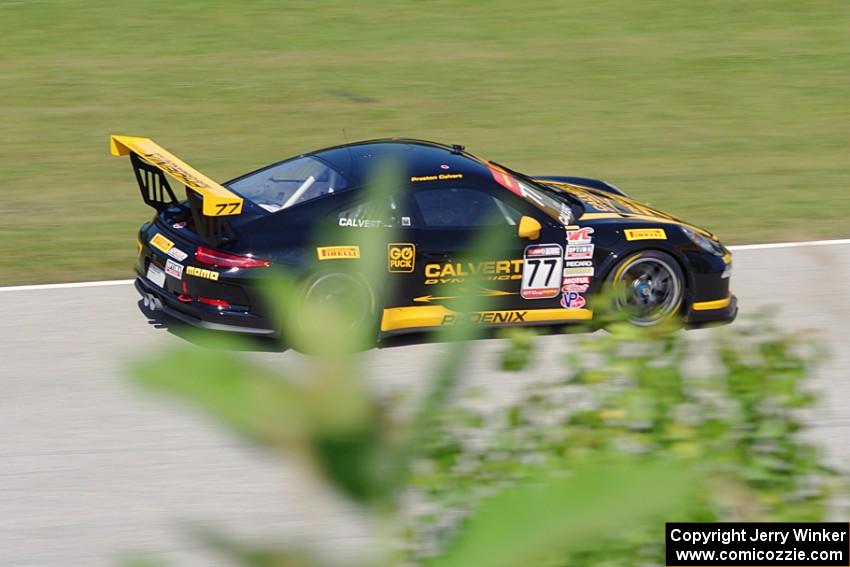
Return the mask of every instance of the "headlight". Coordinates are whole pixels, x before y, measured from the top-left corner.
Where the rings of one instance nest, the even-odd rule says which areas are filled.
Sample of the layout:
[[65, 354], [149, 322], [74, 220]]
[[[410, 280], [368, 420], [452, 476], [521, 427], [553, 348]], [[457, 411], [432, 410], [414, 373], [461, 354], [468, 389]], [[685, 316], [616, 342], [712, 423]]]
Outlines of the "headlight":
[[725, 255], [725, 251], [720, 243], [689, 228], [684, 226], [681, 226], [683, 233], [696, 245], [706, 252], [721, 257]]

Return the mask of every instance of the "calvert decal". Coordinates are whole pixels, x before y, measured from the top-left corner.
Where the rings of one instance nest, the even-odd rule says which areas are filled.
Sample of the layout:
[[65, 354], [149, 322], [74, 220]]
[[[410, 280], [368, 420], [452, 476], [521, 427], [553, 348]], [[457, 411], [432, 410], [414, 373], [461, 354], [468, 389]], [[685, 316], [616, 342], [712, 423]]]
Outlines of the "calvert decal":
[[318, 260], [345, 259], [356, 259], [360, 258], [360, 251], [359, 246], [331, 246], [327, 247], [317, 247]]
[[410, 182], [424, 182], [435, 181], [458, 180], [463, 178], [463, 174], [457, 173], [442, 173], [437, 175], [415, 176], [410, 177]]
[[563, 248], [557, 244], [528, 245], [524, 252], [524, 258], [521, 291], [521, 297], [525, 299], [547, 299], [556, 297], [560, 294], [559, 284], [562, 277], [563, 263]]
[[150, 240], [150, 244], [164, 253], [168, 253], [168, 252], [174, 245], [174, 243], [160, 233], [156, 233]]
[[476, 276], [486, 280], [510, 280], [521, 279], [523, 262], [521, 258], [510, 260], [498, 260], [475, 263], [471, 262], [461, 263], [434, 263], [425, 265], [425, 284], [427, 285], [464, 282], [469, 276]]
[[182, 277], [184, 266], [178, 263], [171, 259], [168, 259], [166, 263], [165, 270], [166, 273], [179, 280], [183, 278]]
[[352, 218], [340, 218], [338, 224], [341, 227], [375, 228], [382, 227], [384, 223], [379, 220], [372, 220]]
[[196, 267], [192, 266], [185, 267], [186, 274], [192, 276], [209, 280], [216, 281], [219, 279], [219, 273], [211, 270]]
[[648, 228], [646, 229], [628, 229], [624, 231], [625, 236], [628, 241], [643, 240], [666, 240], [667, 238], [664, 228]]
[[390, 243], [387, 248], [388, 266], [388, 272], [395, 273], [408, 273], [414, 271], [415, 263], [415, 245], [411, 243]]

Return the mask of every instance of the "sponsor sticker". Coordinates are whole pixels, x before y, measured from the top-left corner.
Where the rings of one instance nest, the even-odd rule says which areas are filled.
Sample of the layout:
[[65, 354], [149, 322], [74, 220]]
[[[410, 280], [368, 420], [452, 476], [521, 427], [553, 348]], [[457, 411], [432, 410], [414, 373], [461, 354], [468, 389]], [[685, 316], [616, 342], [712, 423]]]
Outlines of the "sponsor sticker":
[[404, 227], [410, 227], [411, 225], [411, 218], [407, 216], [403, 216], [402, 218], [401, 216], [401, 225]]
[[200, 278], [216, 281], [219, 279], [219, 273], [211, 270], [196, 267], [192, 266], [187, 266], [185, 269], [186, 274], [189, 275]]
[[666, 240], [667, 238], [664, 228], [648, 228], [646, 229], [628, 229], [624, 231], [627, 241], [642, 240]]
[[595, 230], [591, 227], [583, 227], [585, 228], [571, 229], [566, 230], [566, 237], [568, 245], [583, 244], [591, 244], [592, 240], [592, 235]]
[[408, 273], [414, 271], [415, 261], [415, 245], [411, 243], [390, 243], [387, 248], [388, 266], [388, 271], [395, 273]]
[[566, 246], [565, 258], [568, 260], [592, 259], [594, 250], [594, 244], [572, 244]]
[[174, 243], [160, 233], [156, 233], [150, 240], [150, 244], [164, 253], [168, 253], [168, 252], [174, 245]]
[[187, 224], [185, 221], [181, 221], [181, 222], [174, 223], [172, 226], [172, 228], [177, 229], [181, 229], [185, 228]]
[[563, 292], [561, 299], [561, 306], [567, 309], [578, 309], [583, 308], [586, 304], [586, 299], [578, 292], [573, 291], [569, 292]]
[[330, 246], [326, 247], [317, 247], [318, 260], [345, 259], [356, 259], [360, 258], [360, 251], [359, 246]]
[[415, 176], [411, 176], [409, 181], [413, 182], [444, 181], [449, 180], [458, 180], [463, 178], [463, 174], [457, 173], [442, 173], [435, 175]]
[[593, 267], [593, 262], [590, 260], [571, 260], [564, 263], [568, 267]]
[[524, 254], [521, 293], [521, 297], [525, 299], [544, 299], [557, 297], [560, 292], [559, 288], [563, 267], [563, 248], [558, 244], [542, 244], [526, 246]]
[[171, 257], [175, 259], [180, 262], [185, 261], [188, 256], [188, 254], [183, 251], [175, 246], [168, 250], [167, 254]]
[[564, 268], [563, 277], [586, 276], [590, 277], [594, 276], [594, 267], [568, 267]]
[[175, 261], [169, 258], [166, 263], [165, 270], [166, 273], [179, 280], [183, 278], [182, 277], [184, 266]]

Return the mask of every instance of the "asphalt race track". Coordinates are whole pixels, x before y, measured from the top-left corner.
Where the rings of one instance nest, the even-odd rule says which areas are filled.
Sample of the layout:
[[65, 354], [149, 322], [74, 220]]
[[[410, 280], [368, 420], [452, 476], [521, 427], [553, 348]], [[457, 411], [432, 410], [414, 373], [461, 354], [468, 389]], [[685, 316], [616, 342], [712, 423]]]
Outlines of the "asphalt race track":
[[[0, 407], [0, 565], [111, 565], [129, 554], [173, 561], [173, 565], [211, 565], [220, 563], [186, 534], [187, 527], [200, 524], [217, 526], [247, 537], [273, 537], [308, 545], [321, 544], [344, 556], [366, 547], [362, 522], [353, 521], [356, 513], [297, 479], [298, 473], [226, 432], [187, 405], [138, 391], [126, 376], [127, 361], [146, 357], [161, 347], [184, 342], [166, 326], [145, 319], [139, 311], [135, 289], [127, 284], [98, 287], [0, 290], [0, 343], [3, 355]], [[733, 287], [744, 315], [770, 303], [779, 307], [779, 321], [789, 329], [814, 331], [832, 349], [832, 359], [818, 374], [816, 386], [823, 396], [820, 409], [810, 422], [811, 430], [837, 464], [850, 464], [850, 295], [850, 242], [818, 246], [740, 249], [734, 252]], [[378, 387], [415, 393], [446, 346], [438, 344], [418, 344], [373, 350], [365, 355]], [[522, 375], [495, 371], [495, 354], [501, 347], [499, 340], [475, 341], [473, 361], [467, 370], [468, 382], [488, 385], [497, 403], [522, 386]], [[556, 373], [569, 340], [558, 335], [539, 338], [539, 358], [532, 372]], [[286, 371], [303, 360], [293, 352], [252, 352], [244, 354]]]

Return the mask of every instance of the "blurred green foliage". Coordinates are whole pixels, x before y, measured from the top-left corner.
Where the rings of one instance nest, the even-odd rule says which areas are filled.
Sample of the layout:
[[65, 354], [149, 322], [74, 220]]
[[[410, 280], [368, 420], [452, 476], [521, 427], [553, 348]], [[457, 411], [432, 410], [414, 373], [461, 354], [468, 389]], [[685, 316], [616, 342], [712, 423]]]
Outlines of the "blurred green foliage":
[[846, 153], [850, 140], [850, 49], [850, 4], [843, 0], [678, 1], [646, 0], [480, 2], [381, 0], [311, 2], [260, 0], [147, 0], [143, 5], [109, 0], [0, 1], [0, 72], [4, 79], [0, 108], [0, 177], [1, 181], [0, 284], [128, 277], [137, 226], [152, 215], [139, 197], [127, 162], [107, 156], [109, 133], [150, 136], [220, 181], [289, 155], [344, 142], [343, 129], [351, 140], [390, 136], [410, 136], [464, 144], [478, 153], [531, 174], [573, 174], [608, 179], [635, 196], [713, 230], [732, 243], [846, 236], [850, 174]]
[[[505, 410], [485, 414], [462, 407], [444, 414], [443, 433], [428, 450], [427, 463], [413, 481], [423, 500], [430, 504], [411, 531], [415, 554], [437, 553], [463, 529], [458, 511], [477, 511], [479, 502], [514, 485], [524, 486], [538, 467], [574, 470], [601, 459], [623, 458], [630, 461], [651, 458], [683, 466], [699, 475], [701, 490], [668, 521], [824, 521], [830, 492], [836, 485], [833, 472], [824, 465], [815, 446], [800, 437], [800, 410], [815, 403], [804, 382], [823, 353], [811, 339], [778, 331], [766, 315], [707, 333], [700, 337], [658, 329], [642, 329], [608, 320], [609, 332], [573, 338], [578, 345], [567, 357], [562, 380], [529, 384], [528, 393]], [[625, 521], [612, 525], [603, 537], [577, 541], [567, 554], [551, 554], [548, 565], [621, 566], [663, 563], [663, 545], [658, 523]], [[533, 358], [531, 332], [519, 329], [512, 332], [511, 345], [502, 359], [504, 369], [519, 370], [518, 360]], [[643, 499], [655, 500], [666, 489], [642, 494]], [[614, 512], [618, 517], [628, 506]]]
[[[378, 396], [368, 387], [360, 357], [347, 342], [304, 360], [306, 369], [295, 376], [272, 371], [226, 349], [235, 346], [230, 338], [202, 349], [183, 347], [137, 364], [135, 374], [142, 385], [192, 401], [227, 426], [290, 462], [302, 466], [390, 530], [377, 535], [379, 545], [368, 565], [499, 566], [627, 566], [662, 563], [664, 521], [767, 521], [824, 519], [834, 474], [823, 465], [815, 448], [800, 438], [799, 410], [814, 403], [804, 383], [821, 354], [810, 341], [775, 330], [767, 318], [697, 335], [631, 327], [613, 316], [605, 321], [610, 332], [570, 336], [574, 342], [560, 379], [541, 383], [528, 376], [527, 392], [506, 408], [494, 403], [488, 411], [474, 410], [464, 394], [462, 368], [470, 350], [465, 340], [477, 334], [474, 326], [447, 329], [448, 351], [437, 360], [434, 375], [414, 412], [398, 412], [396, 397]], [[238, 564], [254, 566], [321, 566], [316, 550], [252, 546], [207, 528], [195, 536]], [[513, 329], [502, 360], [506, 368], [520, 371], [534, 358], [534, 332]]]

